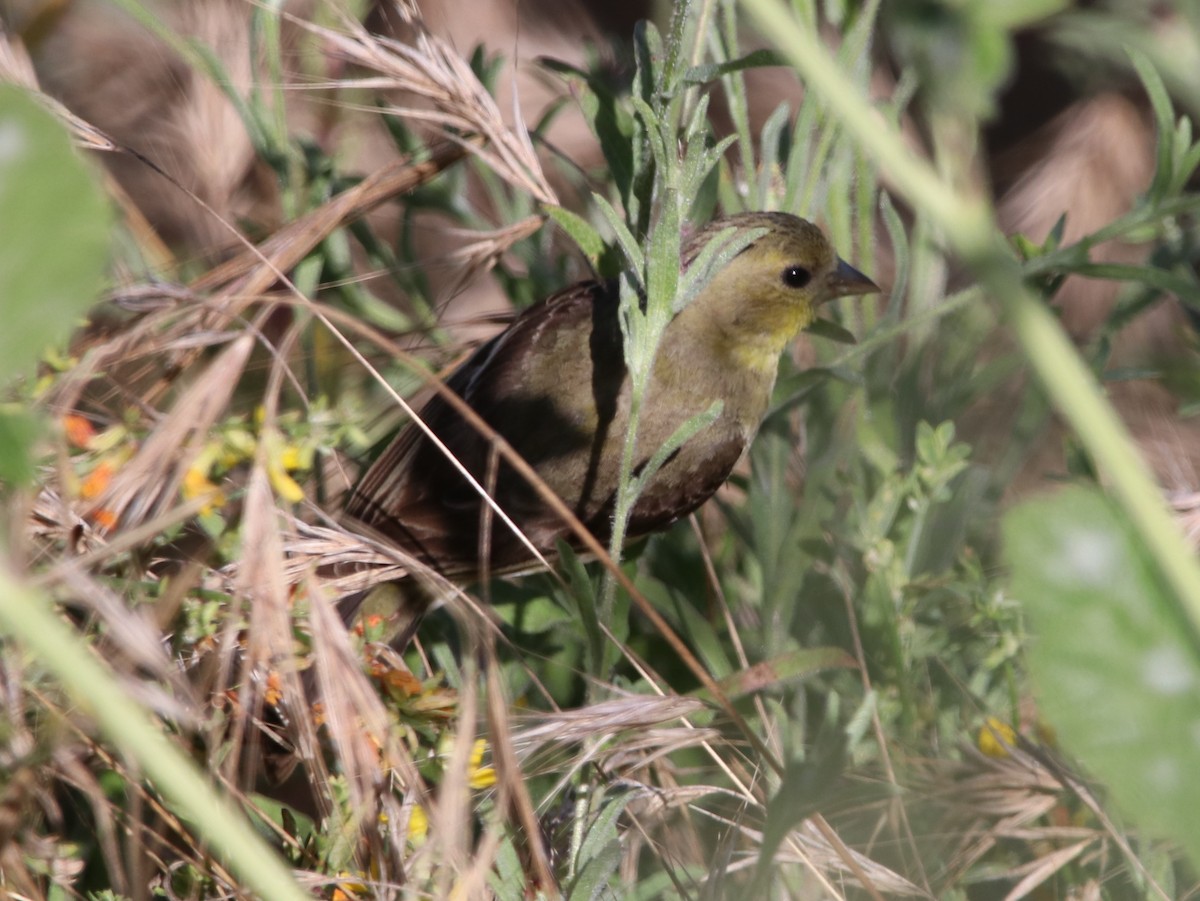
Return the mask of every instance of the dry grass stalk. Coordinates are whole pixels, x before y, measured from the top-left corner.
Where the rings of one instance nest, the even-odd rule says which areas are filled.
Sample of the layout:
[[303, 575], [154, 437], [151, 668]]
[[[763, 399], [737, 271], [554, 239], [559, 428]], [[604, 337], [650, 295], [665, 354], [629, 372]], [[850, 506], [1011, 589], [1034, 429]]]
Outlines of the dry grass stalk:
[[[1072, 862], [1111, 856], [1114, 851], [1138, 874], [1154, 897], [1167, 901], [1168, 896], [1087, 787], [1052, 750], [1035, 747], [1022, 739], [1016, 747], [1008, 746], [1003, 756], [986, 755], [971, 747], [964, 747], [962, 761], [930, 760], [912, 785], [912, 796], [933, 809], [940, 835], [958, 836], [957, 842], [938, 856], [944, 861], [937, 878], [942, 885], [956, 885], [990, 853], [1002, 847], [1021, 847], [1033, 853], [1029, 860], [996, 873], [996, 878], [1015, 881], [1006, 897], [1016, 899], [1033, 895]], [[1063, 824], [1067, 810], [1080, 803], [1091, 811], [1098, 825]]]
[[[384, 542], [350, 532], [343, 527], [314, 525], [293, 517], [290, 522], [291, 528], [284, 542], [285, 564], [285, 577], [289, 585], [299, 584], [320, 569], [322, 588], [334, 598], [369, 588], [374, 585], [401, 579], [420, 568], [420, 564]], [[231, 565], [223, 571], [226, 577], [232, 577], [239, 567]]]
[[23, 43], [8, 33], [0, 19], [0, 83], [6, 83], [25, 88], [66, 126], [79, 146], [87, 150], [111, 152], [121, 149], [108, 135], [68, 109], [65, 105], [41, 91], [33, 64]]
[[[401, 857], [407, 844], [404, 831], [414, 804], [428, 805], [429, 790], [407, 750], [391, 729], [389, 717], [377, 692], [363, 674], [361, 656], [353, 648], [341, 619], [327, 599], [324, 586], [315, 580], [307, 582], [315, 686], [330, 743], [346, 779], [351, 805], [351, 827], [365, 839], [368, 860], [378, 862], [384, 879], [402, 879], [407, 865]], [[380, 822], [386, 824], [381, 836]], [[324, 788], [328, 782], [313, 786]]]
[[[332, 53], [349, 63], [379, 73], [381, 77], [340, 81], [339, 86], [402, 91], [427, 102], [433, 109], [424, 109], [414, 106], [395, 106], [390, 111], [408, 121], [426, 121], [443, 129], [451, 140], [462, 141], [487, 167], [522, 192], [541, 204], [558, 204], [557, 195], [547, 181], [532, 144], [519, 116], [516, 129], [507, 126], [493, 98], [479, 81], [459, 52], [426, 29], [415, 7], [406, 2], [396, 2], [395, 9], [412, 32], [411, 45], [370, 33], [359, 23], [346, 16], [343, 20], [344, 33], [307, 22], [297, 23], [322, 37]], [[464, 141], [466, 135], [480, 135], [484, 140], [483, 147]]]
[[945, 854], [941, 878], [952, 883], [1014, 832], [1028, 830], [1061, 804], [1065, 788], [1060, 780], [1035, 756], [1013, 747], [1007, 757], [992, 757], [966, 747], [963, 762], [931, 761], [928, 781], [918, 778], [913, 787], [913, 793], [927, 803], [945, 806], [940, 818], [948, 834], [961, 836], [956, 845]]
[[[521, 758], [526, 759], [553, 746], [599, 742], [623, 732], [631, 732], [630, 739], [640, 747], [648, 738], [646, 731], [668, 722], [697, 714], [707, 707], [699, 699], [677, 696], [638, 696], [607, 699], [577, 709], [521, 715], [513, 735], [514, 744], [519, 748]], [[712, 730], [696, 730], [697, 741], [713, 734]], [[622, 744], [622, 749], [628, 750], [630, 746]]]
[[[831, 843], [828, 830], [822, 830], [811, 817], [789, 833], [780, 846], [774, 862], [799, 866], [808, 872], [824, 894], [814, 896], [841, 899], [846, 895], [834, 885], [834, 880], [847, 879], [875, 896], [930, 897], [928, 892], [889, 868], [856, 851]], [[737, 831], [750, 848], [747, 852], [734, 854], [725, 872], [730, 874], [757, 866], [765, 834], [749, 826], [741, 819], [722, 818], [706, 808], [697, 806], [692, 809], [695, 814], [711, 819]]]
[[204, 373], [184, 392], [142, 445], [135, 457], [115, 475], [108, 489], [89, 505], [85, 514], [95, 521], [97, 514], [103, 514], [102, 521], [118, 522], [127, 529], [163, 512], [177, 499], [186, 471], [200, 451], [217, 419], [222, 415], [238, 384], [254, 343], [253, 335], [242, 334], [209, 364]]
[[357, 220], [384, 202], [394, 199], [432, 180], [464, 157], [471, 142], [462, 144], [442, 142], [432, 148], [427, 159], [401, 158], [364, 177], [359, 183], [336, 195], [319, 207], [283, 227], [256, 248], [246, 248], [233, 258], [210, 269], [191, 284], [192, 291], [203, 292], [220, 289], [228, 295], [254, 296], [263, 292], [275, 281], [278, 272], [288, 272], [336, 229]]
[[456, 273], [446, 289], [448, 294], [452, 296], [462, 290], [482, 272], [490, 271], [513, 245], [535, 234], [546, 223], [542, 215], [533, 215], [493, 231], [472, 233], [470, 242], [454, 250], [447, 258], [447, 262], [454, 263]]

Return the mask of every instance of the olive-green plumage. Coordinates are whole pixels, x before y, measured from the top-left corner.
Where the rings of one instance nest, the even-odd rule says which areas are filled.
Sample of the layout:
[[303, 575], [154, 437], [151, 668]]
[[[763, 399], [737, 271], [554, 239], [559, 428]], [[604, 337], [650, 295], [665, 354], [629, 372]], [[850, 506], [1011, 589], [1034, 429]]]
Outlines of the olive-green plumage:
[[[726, 265], [668, 325], [659, 348], [640, 419], [635, 461], [643, 465], [684, 423], [722, 401], [720, 417], [684, 444], [654, 476], [638, 499], [628, 528], [631, 537], [661, 529], [697, 508], [724, 483], [766, 414], [782, 350], [814, 318], [818, 306], [834, 297], [877, 291], [870, 280], [841, 261], [816, 225], [783, 213], [750, 213], [716, 220], [693, 236], [683, 251], [684, 268], [722, 228], [767, 230]], [[623, 359], [616, 283], [584, 282], [565, 289], [522, 312], [505, 331], [486, 344], [452, 374], [446, 383], [507, 441], [600, 539], [608, 538], [621, 455], [629, 420], [630, 386]], [[371, 466], [348, 499], [344, 514], [447, 576], [471, 576], [479, 567], [481, 502], [478, 494], [421, 430], [409, 424]], [[557, 539], [570, 537], [568, 529], [519, 475], [502, 463], [495, 473], [494, 499], [540, 551], [552, 553]], [[482, 485], [489, 483], [489, 444], [440, 398], [433, 398], [419, 415]], [[514, 569], [531, 562], [530, 553], [510, 530], [493, 517], [490, 529], [490, 570]]]

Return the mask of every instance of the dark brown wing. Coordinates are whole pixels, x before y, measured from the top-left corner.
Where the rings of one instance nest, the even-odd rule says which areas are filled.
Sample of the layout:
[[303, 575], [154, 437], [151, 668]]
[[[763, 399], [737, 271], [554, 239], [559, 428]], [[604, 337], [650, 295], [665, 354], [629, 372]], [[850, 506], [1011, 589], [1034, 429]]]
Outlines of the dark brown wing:
[[[566, 335], [585, 344], [599, 309], [615, 323], [615, 291], [611, 285], [589, 282], [572, 286], [525, 310], [506, 330], [479, 349], [447, 379], [447, 385], [537, 468], [539, 457], [569, 452], [589, 436], [573, 433], [568, 424], [553, 421], [553, 409], [521, 394], [520, 388], [534, 378], [548, 378], [544, 370], [545, 351]], [[351, 492], [344, 508], [345, 517], [369, 527], [424, 562], [448, 574], [474, 569], [479, 559], [481, 508], [479, 493], [415, 422], [404, 427]], [[494, 497], [540, 550], [550, 550], [563, 529], [516, 474], [490, 460], [490, 443], [442, 398], [435, 395], [418, 414], [446, 448], [481, 484], [495, 483]], [[504, 568], [529, 559], [531, 555], [508, 527], [493, 519], [490, 543], [492, 568]], [[588, 362], [574, 361], [574, 370]]]

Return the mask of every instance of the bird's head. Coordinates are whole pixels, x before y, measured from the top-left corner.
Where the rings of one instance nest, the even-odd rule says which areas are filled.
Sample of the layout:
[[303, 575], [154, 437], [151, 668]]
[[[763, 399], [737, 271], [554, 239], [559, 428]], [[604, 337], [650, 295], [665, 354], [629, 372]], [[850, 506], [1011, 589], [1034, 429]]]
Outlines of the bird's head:
[[742, 214], [715, 220], [691, 237], [684, 252], [685, 265], [693, 261], [713, 237], [730, 228], [735, 236], [753, 230], [762, 233], [716, 273], [695, 300], [699, 314], [716, 324], [731, 342], [772, 365], [785, 344], [814, 320], [818, 306], [837, 297], [874, 293], [879, 290], [873, 281], [839, 258], [823, 232], [811, 222], [786, 213], [762, 212]]

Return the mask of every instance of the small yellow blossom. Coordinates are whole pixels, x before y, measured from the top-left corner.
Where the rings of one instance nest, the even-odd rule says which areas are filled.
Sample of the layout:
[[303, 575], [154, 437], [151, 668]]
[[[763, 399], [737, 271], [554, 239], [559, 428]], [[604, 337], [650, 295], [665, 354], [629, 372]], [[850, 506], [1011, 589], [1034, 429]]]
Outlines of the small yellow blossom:
[[469, 762], [469, 784], [472, 789], [480, 790], [492, 787], [496, 781], [496, 775], [494, 767], [481, 767], [482, 760], [486, 749], [486, 741], [480, 738], [474, 742]]
[[268, 462], [267, 469], [268, 477], [276, 493], [286, 501], [293, 503], [303, 500], [304, 496], [303, 490], [295, 480], [289, 475], [284, 467], [280, 465], [278, 461], [273, 460]]
[[1009, 757], [1012, 749], [1017, 745], [1017, 735], [1013, 727], [995, 717], [988, 717], [978, 734], [977, 745], [982, 753], [990, 757], [1000, 759]]
[[198, 459], [185, 473], [181, 490], [185, 500], [191, 500], [197, 498], [205, 498], [206, 502], [199, 511], [203, 514], [211, 513], [216, 508], [225, 504], [226, 499], [221, 489], [208, 478], [208, 463]]
[[285, 470], [292, 471], [299, 469], [304, 468], [302, 453], [300, 449], [294, 445], [287, 445], [280, 455], [279, 463]]
[[417, 845], [423, 843], [428, 833], [428, 815], [421, 805], [414, 805], [410, 813], [407, 832], [409, 841]]
[[266, 467], [269, 480], [276, 494], [288, 502], [295, 503], [304, 499], [304, 493], [300, 486], [288, 473], [289, 468], [297, 468], [289, 465], [289, 462], [298, 462], [299, 455], [295, 448], [283, 444], [282, 437], [276, 430], [264, 430], [260, 440], [265, 443], [266, 452]]

